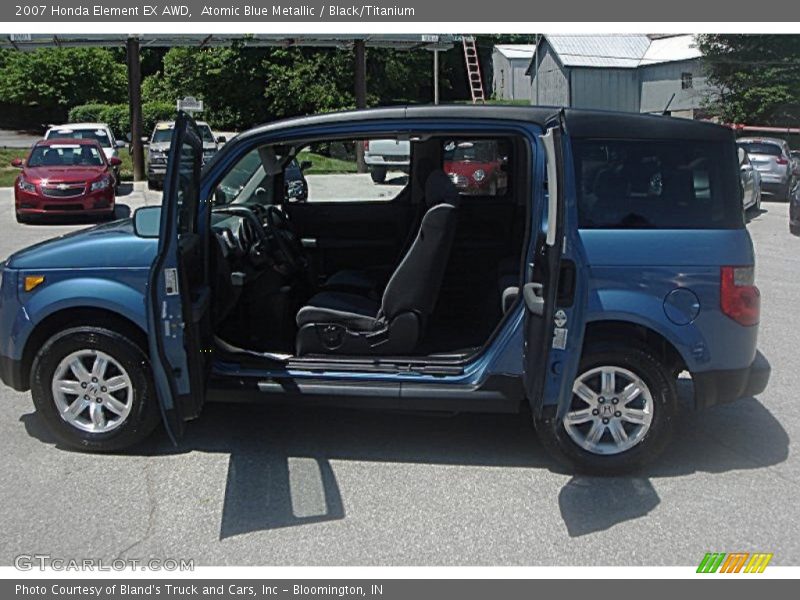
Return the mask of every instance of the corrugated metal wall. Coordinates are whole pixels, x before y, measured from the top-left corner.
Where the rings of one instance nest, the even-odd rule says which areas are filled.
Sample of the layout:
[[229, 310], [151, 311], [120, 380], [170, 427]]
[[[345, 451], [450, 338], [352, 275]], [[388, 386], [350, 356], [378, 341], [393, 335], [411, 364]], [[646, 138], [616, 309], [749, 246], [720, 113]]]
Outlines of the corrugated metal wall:
[[545, 42], [540, 47], [536, 74], [531, 81], [531, 99], [533, 104], [559, 106], [569, 106], [569, 86], [567, 73], [554, 54], [550, 45]]
[[495, 98], [510, 100], [530, 100], [531, 94], [531, 78], [525, 74], [530, 62], [525, 59], [508, 59], [499, 52], [495, 51], [492, 56], [493, 66], [493, 89]]
[[636, 112], [640, 111], [640, 99], [639, 76], [637, 69], [591, 68], [571, 68], [571, 77], [572, 107]]
[[[673, 93], [675, 97], [669, 107], [671, 111], [687, 111], [700, 108], [704, 97], [709, 91], [703, 66], [699, 60], [691, 60], [646, 66], [640, 69], [642, 78], [641, 107], [641, 112], [663, 112]], [[683, 73], [692, 73], [692, 89], [682, 89], [681, 82]]]

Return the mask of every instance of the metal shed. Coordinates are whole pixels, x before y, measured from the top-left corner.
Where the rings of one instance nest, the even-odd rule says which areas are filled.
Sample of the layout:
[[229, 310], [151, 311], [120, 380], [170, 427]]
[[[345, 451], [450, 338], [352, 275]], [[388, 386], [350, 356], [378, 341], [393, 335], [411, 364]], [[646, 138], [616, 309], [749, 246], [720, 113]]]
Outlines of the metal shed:
[[604, 109], [633, 112], [660, 113], [666, 110], [677, 116], [694, 117], [708, 91], [701, 56], [692, 35], [663, 36], [659, 35], [631, 34], [627, 35], [547, 35], [542, 37], [537, 45], [527, 72], [531, 79], [531, 101], [535, 104], [563, 105], [578, 108]]
[[536, 45], [530, 44], [509, 44], [507, 45], [495, 45], [492, 54], [493, 80], [493, 95], [495, 99], [512, 100], [531, 100], [531, 81], [527, 71], [533, 57]]

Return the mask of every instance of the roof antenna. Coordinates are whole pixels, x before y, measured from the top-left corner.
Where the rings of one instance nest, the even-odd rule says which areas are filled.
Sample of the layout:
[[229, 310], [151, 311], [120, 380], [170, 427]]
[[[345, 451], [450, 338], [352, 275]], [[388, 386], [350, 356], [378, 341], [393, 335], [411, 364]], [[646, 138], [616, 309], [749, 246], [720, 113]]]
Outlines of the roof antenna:
[[670, 106], [675, 97], [676, 93], [673, 93], [671, 96], [662, 112], [663, 117], [664, 116], [668, 116]]

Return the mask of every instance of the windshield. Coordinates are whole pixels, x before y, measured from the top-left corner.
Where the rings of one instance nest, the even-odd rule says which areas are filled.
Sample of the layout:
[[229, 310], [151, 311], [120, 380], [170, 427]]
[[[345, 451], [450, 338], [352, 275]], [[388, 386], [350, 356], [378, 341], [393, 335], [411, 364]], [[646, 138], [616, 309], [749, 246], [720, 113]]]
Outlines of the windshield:
[[102, 147], [107, 148], [112, 146], [111, 141], [106, 131], [101, 129], [52, 129], [48, 132], [47, 139], [83, 139], [96, 140]]
[[198, 124], [198, 128], [200, 132], [201, 136], [203, 142], [208, 143], [215, 143], [215, 139], [212, 131], [207, 124]]
[[160, 128], [155, 130], [153, 134], [151, 142], [156, 144], [161, 143], [168, 143], [171, 141], [172, 133], [172, 128], [171, 126], [167, 128]]
[[494, 161], [497, 157], [496, 146], [493, 142], [487, 141], [472, 141], [458, 143], [452, 142], [445, 144], [444, 161], [465, 161], [488, 162]]
[[781, 147], [777, 144], [761, 142], [743, 142], [738, 144], [745, 149], [748, 154], [764, 154], [776, 156], [780, 156], [782, 153]]
[[98, 147], [86, 145], [54, 145], [52, 146], [38, 146], [33, 149], [27, 163], [27, 167], [58, 166], [101, 166], [105, 165], [102, 153]]

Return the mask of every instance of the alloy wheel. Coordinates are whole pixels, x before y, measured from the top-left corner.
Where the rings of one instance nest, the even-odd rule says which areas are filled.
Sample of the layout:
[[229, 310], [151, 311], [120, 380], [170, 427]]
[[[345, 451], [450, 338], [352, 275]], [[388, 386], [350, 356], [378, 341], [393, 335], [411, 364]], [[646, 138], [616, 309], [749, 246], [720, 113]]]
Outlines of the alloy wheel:
[[589, 370], [579, 376], [574, 383], [572, 403], [562, 422], [567, 433], [581, 449], [594, 454], [607, 455], [618, 454], [630, 449], [642, 441], [652, 425], [654, 403], [650, 390], [641, 377], [626, 369], [615, 366], [601, 366]]
[[91, 433], [106, 433], [114, 430], [121, 426], [130, 413], [133, 402], [133, 385], [130, 377], [120, 363], [111, 356], [98, 350], [85, 349], [71, 353], [62, 359], [55, 370], [52, 380], [52, 394], [60, 416], [66, 422], [79, 430]]

